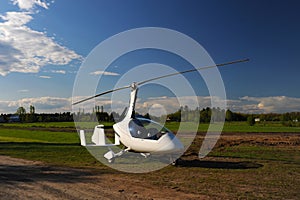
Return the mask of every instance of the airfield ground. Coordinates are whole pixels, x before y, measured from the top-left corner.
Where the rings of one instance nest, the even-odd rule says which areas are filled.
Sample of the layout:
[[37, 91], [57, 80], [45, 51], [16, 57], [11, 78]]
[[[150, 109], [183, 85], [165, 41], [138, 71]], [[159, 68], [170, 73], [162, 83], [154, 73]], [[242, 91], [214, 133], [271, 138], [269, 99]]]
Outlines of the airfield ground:
[[[100, 164], [91, 158], [86, 158], [90, 155], [76, 144], [76, 139], [68, 138], [71, 133], [68, 129], [65, 133], [69, 144], [64, 143], [60, 144], [56, 141], [55, 134], [63, 134], [57, 130], [43, 130], [49, 137], [47, 142], [43, 142], [42, 137], [33, 135], [41, 132], [41, 127], [29, 127], [30, 130], [7, 127], [0, 127], [0, 199], [300, 199], [300, 133], [265, 133], [233, 133], [229, 132], [223, 133], [215, 148], [205, 159], [199, 160], [198, 153], [204, 133], [199, 133], [196, 139], [177, 166], [169, 166], [158, 171], [142, 174], [130, 174], [114, 170]], [[75, 158], [66, 161], [67, 156]], [[53, 137], [54, 144], [48, 141]], [[20, 137], [26, 133], [27, 137]], [[7, 136], [10, 131], [11, 138]], [[75, 160], [80, 157], [81, 161]], [[17, 142], [12, 142], [13, 138]]]

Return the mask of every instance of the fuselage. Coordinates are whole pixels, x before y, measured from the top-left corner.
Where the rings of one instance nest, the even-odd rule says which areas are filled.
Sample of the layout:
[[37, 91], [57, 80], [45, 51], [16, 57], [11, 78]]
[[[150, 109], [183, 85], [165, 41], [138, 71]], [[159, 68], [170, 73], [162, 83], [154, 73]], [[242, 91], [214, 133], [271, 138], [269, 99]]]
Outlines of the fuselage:
[[161, 125], [160, 124], [149, 119], [135, 117], [135, 106], [138, 89], [138, 85], [136, 83], [132, 83], [131, 88], [129, 107], [125, 116], [123, 120], [113, 125], [114, 130], [118, 135], [121, 142], [130, 150], [143, 153], [176, 153], [184, 151], [184, 147], [177, 137], [173, 133]]
[[133, 151], [145, 153], [177, 153], [182, 152], [184, 148], [182, 144], [171, 131], [162, 126], [158, 123], [148, 119], [142, 118], [131, 118], [130, 120], [126, 119], [113, 125], [114, 130], [119, 136], [120, 141], [128, 148]]

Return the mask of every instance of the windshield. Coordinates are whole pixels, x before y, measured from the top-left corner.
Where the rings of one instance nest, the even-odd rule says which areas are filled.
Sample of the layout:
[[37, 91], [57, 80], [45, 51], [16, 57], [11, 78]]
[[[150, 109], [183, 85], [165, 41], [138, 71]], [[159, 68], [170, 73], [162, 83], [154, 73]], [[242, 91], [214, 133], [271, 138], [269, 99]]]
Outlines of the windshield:
[[169, 131], [169, 130], [157, 123], [151, 120], [143, 118], [133, 118], [129, 123], [129, 127], [130, 133], [132, 136], [132, 137], [148, 139], [157, 140], [164, 134], [171, 131]]

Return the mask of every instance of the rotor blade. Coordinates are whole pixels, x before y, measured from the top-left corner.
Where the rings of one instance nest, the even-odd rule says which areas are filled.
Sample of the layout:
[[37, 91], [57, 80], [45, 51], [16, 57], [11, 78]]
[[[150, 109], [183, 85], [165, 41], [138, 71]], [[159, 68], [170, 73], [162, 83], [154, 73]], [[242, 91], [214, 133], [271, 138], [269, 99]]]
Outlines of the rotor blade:
[[211, 66], [202, 67], [189, 70], [178, 72], [166, 75], [165, 75], [158, 77], [149, 79], [144, 81], [138, 82], [138, 85], [141, 85], [147, 82], [154, 81], [152, 80], [157, 80], [159, 79], [168, 77], [173, 76], [180, 74], [182, 74], [190, 72], [202, 70], [212, 68], [219, 67], [227, 65], [235, 64], [237, 63], [246, 62], [250, 60], [248, 59], [241, 59], [243, 60], [238, 60], [225, 63], [218, 64]]
[[[157, 80], [159, 79], [168, 77], [186, 73], [196, 71], [212, 68], [219, 67], [227, 65], [234, 64], [238, 63], [245, 62], [249, 61], [249, 59], [241, 59], [243, 60], [238, 60], [225, 63], [218, 64], [210, 66], [202, 67], [188, 70], [174, 73], [158, 77], [149, 79], [144, 81], [138, 82], [137, 85], [141, 85], [147, 82], [154, 81], [152, 80]], [[76, 105], [78, 104], [94, 98], [110, 93], [116, 91], [129, 88], [132, 86], [130, 84], [129, 86], [125, 86], [120, 88], [115, 89], [106, 91], [101, 93], [87, 98], [74, 103], [71, 105]]]
[[87, 98], [74, 103], [71, 105], [76, 105], [78, 104], [89, 100], [103, 95], [116, 91], [129, 88], [132, 86], [128, 85], [130, 86], [126, 86], [119, 88], [115, 89], [106, 91], [93, 96]]

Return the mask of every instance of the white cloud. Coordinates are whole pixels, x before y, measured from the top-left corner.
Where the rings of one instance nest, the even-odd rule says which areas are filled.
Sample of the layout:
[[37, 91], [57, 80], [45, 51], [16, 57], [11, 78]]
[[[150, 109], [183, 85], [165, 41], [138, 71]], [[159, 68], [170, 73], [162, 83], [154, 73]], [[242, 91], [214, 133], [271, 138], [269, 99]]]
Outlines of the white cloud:
[[249, 97], [247, 96], [240, 99], [240, 103], [241, 105], [246, 104], [247, 111], [248, 110], [249, 110], [253, 112], [264, 113], [268, 113], [275, 112], [273, 113], [295, 112], [300, 111], [300, 98], [296, 98], [283, 96], [263, 97]]
[[60, 74], [66, 74], [66, 71], [64, 70], [52, 70], [49, 72]]
[[[112, 101], [110, 98], [106, 97], [99, 97], [81, 103], [73, 106], [73, 109], [76, 113], [79, 109], [83, 110], [84, 108], [85, 112], [92, 112], [94, 105], [103, 106], [105, 111], [110, 112], [111, 112], [111, 109], [110, 109]], [[114, 103], [117, 105], [117, 111], [122, 113], [123, 109], [128, 105], [124, 105], [124, 102], [120, 101]], [[87, 98], [90, 96], [78, 96], [72, 98], [71, 102], [74, 103]]]
[[47, 79], [51, 79], [53, 77], [47, 76], [39, 76], [40, 78]]
[[19, 8], [25, 10], [30, 10], [34, 8], [34, 6], [38, 6], [42, 7], [46, 9], [48, 9], [48, 7], [49, 3], [48, 5], [46, 2], [39, 0], [10, 0], [12, 1], [14, 5], [18, 5]]
[[26, 89], [21, 89], [23, 90], [18, 90], [18, 92], [22, 93], [26, 93], [30, 91]]
[[159, 107], [166, 110], [162, 112], [171, 113], [176, 112], [181, 106], [185, 106], [186, 105], [191, 109], [196, 109], [196, 107], [204, 108], [209, 107], [211, 107], [211, 99], [208, 95], [208, 97], [204, 96], [200, 96], [196, 97], [192, 96], [174, 97], [169, 97], [163, 96], [161, 97], [152, 97], [142, 101], [139, 98], [136, 105], [136, 111], [142, 114], [146, 114], [147, 113], [152, 112], [152, 109], [156, 109]]
[[115, 76], [119, 76], [120, 74], [114, 72], [100, 71], [97, 71], [89, 73], [92, 75], [100, 75]]
[[[236, 100], [227, 100], [228, 106], [229, 109], [235, 112], [250, 113], [269, 113], [300, 112], [300, 98], [296, 98], [281, 96], [276, 97], [246, 97]], [[16, 112], [17, 108], [21, 106], [28, 110], [30, 105], [34, 105], [37, 113], [71, 112], [72, 108], [71, 103], [87, 98], [86, 96], [81, 96], [79, 97], [74, 97], [72, 102], [72, 98], [48, 97], [26, 98], [13, 101], [0, 101], [0, 113], [12, 113]], [[156, 97], [158, 98], [153, 98], [142, 101], [139, 98], [136, 107], [136, 111], [141, 114], [150, 113], [159, 115], [159, 113], [169, 113], [177, 111], [180, 106], [176, 98], [174, 97]], [[104, 106], [105, 111], [111, 112], [110, 107], [112, 102], [110, 98], [106, 97], [101, 97], [94, 100], [87, 101], [81, 104], [74, 106], [74, 111], [78, 111], [79, 109], [85, 109], [85, 112], [91, 112], [94, 105]], [[114, 100], [113, 105], [114, 111], [121, 113], [125, 107], [128, 107], [128, 99], [125, 100]], [[201, 104], [200, 109], [210, 106], [210, 96], [203, 96], [205, 97], [198, 96], [198, 100]], [[191, 97], [185, 96], [187, 97], [180, 97], [183, 103], [193, 102]], [[188, 106], [192, 108], [192, 105]]]
[[[236, 100], [227, 100], [227, 108], [235, 112], [250, 113], [275, 113], [296, 112], [300, 112], [300, 98], [296, 98], [283, 96], [263, 97], [250, 97], [246, 96]], [[154, 105], [156, 106], [158, 105], [163, 107], [168, 113], [176, 111], [180, 107], [179, 100], [182, 106], [188, 105], [191, 109], [195, 109], [197, 102], [195, 102], [195, 97], [186, 96], [184, 97], [178, 97], [178, 101], [176, 97], [164, 97], [150, 98], [142, 102], [138, 101], [136, 107], [137, 111], [141, 113], [147, 113]], [[199, 103], [200, 109], [207, 107], [211, 107], [211, 96], [198, 96], [197, 99]]]
[[[22, 12], [7, 12], [3, 15], [0, 15], [0, 18], [4, 21], [0, 23], [0, 75], [4, 76], [12, 72], [31, 73], [35, 73], [39, 72], [41, 68], [47, 65], [65, 65], [74, 60], [80, 60], [83, 58], [75, 52], [55, 42], [53, 38], [47, 36], [46, 33], [37, 31], [25, 25], [33, 19], [31, 11], [24, 11]], [[14, 3], [19, 5], [20, 9], [29, 10], [36, 5], [47, 8], [46, 4], [44, 2], [37, 0], [15, 0]]]
[[42, 97], [38, 98], [26, 98], [14, 101], [0, 101], [0, 112], [5, 113], [15, 113], [18, 107], [22, 106], [27, 110], [29, 110], [30, 105], [34, 105], [37, 112], [40, 113], [46, 112], [46, 113], [71, 111], [70, 110], [70, 103], [69, 98], [48, 97]]
[[[18, 107], [23, 106], [28, 112], [30, 105], [34, 106], [37, 113], [45, 113], [66, 112], [72, 112], [72, 101], [72, 97], [68, 98], [58, 97], [53, 97], [45, 96], [47, 97], [25, 98], [21, 99], [12, 101], [1, 101], [0, 99], [0, 113], [15, 113], [18, 108]], [[93, 102], [89, 101], [90, 102], [85, 102], [82, 104], [78, 105], [78, 110], [76, 106], [74, 111], [78, 111], [79, 108], [84, 108], [86, 113], [87, 112], [92, 112]], [[98, 105], [102, 106], [100, 105], [106, 106], [111, 104], [111, 100], [107, 98], [99, 98], [96, 100], [97, 104]], [[73, 97], [73, 102], [75, 102], [82, 99], [87, 98], [86, 96], [82, 96], [78, 97]]]
[[[26, 24], [32, 20], [33, 18], [30, 14], [30, 12], [8, 12], [4, 15], [0, 15], [1, 19], [5, 21], [7, 21], [2, 24], [4, 25], [13, 27], [14, 26], [21, 26]], [[4, 33], [3, 36], [5, 36]]]
[[167, 113], [163, 106], [159, 104], [154, 104], [147, 110], [150, 112], [148, 112], [151, 116], [155, 116], [159, 117], [167, 114]]

